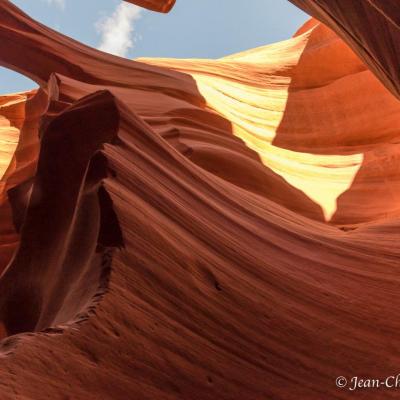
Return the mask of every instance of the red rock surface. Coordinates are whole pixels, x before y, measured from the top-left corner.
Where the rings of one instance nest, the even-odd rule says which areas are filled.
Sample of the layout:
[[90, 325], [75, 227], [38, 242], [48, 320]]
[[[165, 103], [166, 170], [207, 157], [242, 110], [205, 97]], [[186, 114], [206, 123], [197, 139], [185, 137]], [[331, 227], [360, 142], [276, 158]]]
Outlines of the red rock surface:
[[126, 1], [151, 10], [161, 12], [169, 12], [174, 5], [176, 1], [177, 0], [124, 0]]
[[[394, 2], [294, 1], [334, 29], [336, 33], [312, 18], [289, 40], [216, 60], [122, 59], [96, 51], [42, 26], [5, 0], [0, 2], [0, 63], [37, 81], [40, 90], [0, 98], [0, 133], [8, 142], [0, 144], [0, 270], [1, 371], [0, 400], [83, 399], [200, 399], [250, 400], [255, 399], [398, 399], [397, 389], [373, 389], [355, 392], [335, 387], [337, 376], [382, 378], [399, 373], [400, 279], [398, 268], [400, 173], [398, 142], [400, 132], [398, 90], [394, 69], [399, 52], [390, 43], [400, 9]], [[382, 36], [371, 33], [371, 25], [356, 18], [354, 10], [371, 16]], [[172, 2], [134, 2], [154, 10], [167, 11]]]
[[291, 0], [290, 1], [329, 26], [344, 39], [378, 77], [387, 88], [400, 98], [400, 76], [399, 72], [400, 58], [400, 21], [399, 2], [394, 0]]

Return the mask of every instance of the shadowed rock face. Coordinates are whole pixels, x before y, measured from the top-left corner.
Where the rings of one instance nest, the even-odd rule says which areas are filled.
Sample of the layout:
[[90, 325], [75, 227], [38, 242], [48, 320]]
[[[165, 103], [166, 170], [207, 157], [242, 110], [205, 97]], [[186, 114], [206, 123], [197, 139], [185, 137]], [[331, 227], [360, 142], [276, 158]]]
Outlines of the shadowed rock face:
[[[335, 388], [336, 376], [384, 378], [398, 373], [400, 276], [398, 271], [399, 203], [400, 192], [398, 72], [397, 34], [399, 7], [394, 1], [292, 1], [331, 27], [311, 19], [289, 40], [216, 60], [123, 59], [96, 51], [40, 25], [7, 1], [0, 1], [0, 64], [33, 78], [41, 87], [36, 91], [0, 97], [0, 132], [6, 143], [0, 143], [0, 277], [1, 399], [125, 399], [240, 399], [353, 399], [354, 392]], [[363, 399], [397, 399], [396, 389], [363, 390]], [[156, 11], [169, 11], [174, 1], [130, 1]]]
[[124, 0], [126, 1], [137, 5], [143, 7], [147, 8], [154, 11], [163, 12], [169, 12], [174, 5], [176, 1], [177, 0]]
[[346, 41], [381, 81], [396, 97], [400, 98], [400, 76], [399, 72], [400, 56], [400, 22], [399, 3], [395, 0], [355, 0], [350, 2], [346, 0], [289, 0], [294, 4], [327, 25]]

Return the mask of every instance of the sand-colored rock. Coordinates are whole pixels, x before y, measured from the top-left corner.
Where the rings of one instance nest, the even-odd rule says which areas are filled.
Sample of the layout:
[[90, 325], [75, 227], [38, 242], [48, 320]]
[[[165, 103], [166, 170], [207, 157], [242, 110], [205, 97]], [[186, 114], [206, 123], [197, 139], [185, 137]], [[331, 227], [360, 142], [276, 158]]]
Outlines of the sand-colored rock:
[[[0, 131], [13, 142], [1, 153], [0, 234], [0, 261], [3, 273], [0, 279], [1, 400], [75, 399], [79, 400], [174, 399], [206, 400], [301, 399], [351, 399], [355, 393], [335, 387], [335, 377], [366, 376], [380, 378], [398, 374], [400, 276], [398, 270], [400, 168], [398, 147], [400, 110], [395, 87], [388, 84], [389, 68], [376, 69], [396, 60], [393, 55], [362, 57], [367, 45], [356, 48], [313, 18], [289, 40], [216, 60], [123, 59], [102, 53], [59, 34], [30, 19], [8, 1], [0, 2], [0, 64], [24, 74], [39, 83], [40, 90], [0, 98]], [[397, 399], [396, 389], [358, 391], [363, 399]], [[164, 12], [169, 2], [134, 2]], [[380, 47], [390, 53], [385, 34]]]

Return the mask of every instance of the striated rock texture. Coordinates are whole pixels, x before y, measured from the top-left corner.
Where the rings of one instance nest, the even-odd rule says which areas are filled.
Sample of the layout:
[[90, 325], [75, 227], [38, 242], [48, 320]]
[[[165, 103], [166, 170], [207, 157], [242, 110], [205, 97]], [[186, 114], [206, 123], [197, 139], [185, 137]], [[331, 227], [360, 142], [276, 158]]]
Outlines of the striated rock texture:
[[[289, 40], [216, 60], [123, 59], [96, 51], [35, 22], [7, 0], [0, 1], [0, 63], [37, 81], [39, 90], [0, 98], [0, 268], [1, 400], [82, 399], [135, 399], [246, 400], [261, 399], [398, 399], [397, 389], [372, 389], [356, 392], [335, 387], [336, 376], [382, 378], [400, 373], [400, 328], [399, 219], [400, 192], [398, 70], [397, 31], [400, 8], [394, 1], [293, 1], [332, 28], [311, 19]], [[169, 11], [173, 1], [133, 1], [156, 11]]]
[[400, 98], [400, 76], [399, 72], [400, 58], [400, 17], [398, 0], [289, 0], [294, 4], [298, 6], [330, 27], [343, 38], [394, 95]]

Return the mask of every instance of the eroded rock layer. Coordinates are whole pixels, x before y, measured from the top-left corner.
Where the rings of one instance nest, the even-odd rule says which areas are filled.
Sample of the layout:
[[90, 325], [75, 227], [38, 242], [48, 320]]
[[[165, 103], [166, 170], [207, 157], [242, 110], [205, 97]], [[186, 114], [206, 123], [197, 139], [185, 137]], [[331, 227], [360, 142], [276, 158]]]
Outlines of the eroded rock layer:
[[[311, 18], [290, 40], [216, 60], [121, 59], [87, 47], [35, 22], [8, 1], [0, 1], [0, 63], [37, 81], [40, 90], [0, 98], [0, 173], [0, 296], [1, 370], [0, 399], [83, 399], [211, 399], [242, 400], [263, 399], [351, 399], [354, 393], [336, 388], [336, 376], [382, 378], [397, 374], [399, 362], [399, 227], [400, 166], [399, 159], [400, 107], [393, 68], [399, 53], [389, 43], [399, 10], [394, 2], [353, 2], [369, 15], [380, 12], [379, 29], [391, 35], [369, 36], [370, 27], [353, 23], [342, 2], [306, 1], [299, 4], [338, 32]], [[362, 391], [364, 399], [397, 399], [396, 389]], [[174, 2], [133, 1], [156, 11], [168, 11]], [[333, 25], [336, 14], [344, 18]], [[347, 36], [358, 37], [357, 46]]]
[[342, 0], [289, 0], [309, 14], [314, 16], [337, 32], [353, 49], [391, 92], [400, 98], [400, 79], [399, 75], [400, 53], [400, 19], [399, 4], [397, 0], [356, 0], [352, 1]]

